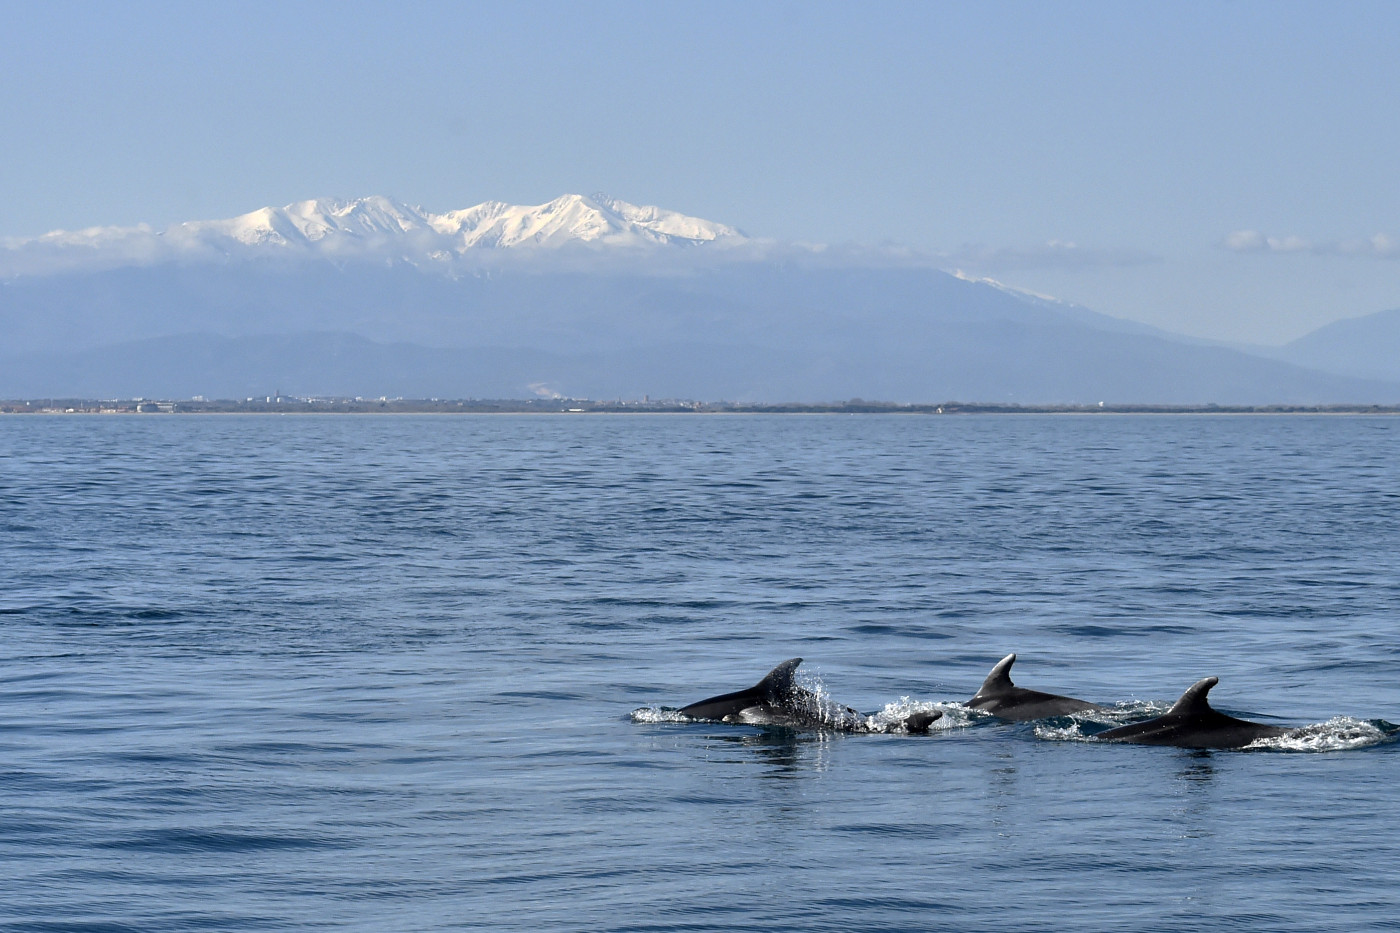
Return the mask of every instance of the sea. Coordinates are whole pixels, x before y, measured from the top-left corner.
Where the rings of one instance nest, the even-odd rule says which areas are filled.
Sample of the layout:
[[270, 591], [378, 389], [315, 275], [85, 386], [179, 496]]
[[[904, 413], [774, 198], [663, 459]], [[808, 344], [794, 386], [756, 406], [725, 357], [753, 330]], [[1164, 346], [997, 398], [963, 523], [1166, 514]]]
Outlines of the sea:
[[[963, 415], [13, 415], [0, 417], [0, 923], [3, 931], [795, 931], [1400, 930], [1400, 417], [1382, 415], [1094, 414]], [[913, 708], [944, 713], [927, 736], [686, 721], [675, 708], [749, 685], [794, 656], [805, 687], [880, 720]], [[1190, 684], [1211, 675], [1218, 710], [1299, 731], [1240, 750], [1199, 750], [1099, 742], [1096, 731], [1164, 712]], [[1014, 651], [1016, 684], [1093, 700], [1107, 712], [1008, 724], [964, 706], [997, 661]]]

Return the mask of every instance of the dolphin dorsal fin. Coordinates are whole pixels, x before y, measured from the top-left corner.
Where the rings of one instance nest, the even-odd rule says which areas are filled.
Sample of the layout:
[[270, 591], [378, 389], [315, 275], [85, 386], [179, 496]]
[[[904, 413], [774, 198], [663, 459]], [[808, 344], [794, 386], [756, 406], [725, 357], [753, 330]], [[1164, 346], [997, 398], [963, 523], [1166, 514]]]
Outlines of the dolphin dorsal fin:
[[1194, 684], [1185, 691], [1171, 709], [1167, 715], [1196, 715], [1212, 711], [1207, 699], [1207, 694], [1218, 682], [1218, 678], [1213, 676], [1202, 679]]
[[975, 695], [981, 697], [994, 696], [1008, 692], [1014, 687], [1009, 672], [1016, 659], [1016, 653], [1011, 653], [995, 665]]
[[771, 699], [779, 699], [787, 696], [792, 692], [793, 680], [797, 667], [801, 664], [803, 659], [799, 657], [787, 660], [776, 667], [755, 686], [754, 690]]

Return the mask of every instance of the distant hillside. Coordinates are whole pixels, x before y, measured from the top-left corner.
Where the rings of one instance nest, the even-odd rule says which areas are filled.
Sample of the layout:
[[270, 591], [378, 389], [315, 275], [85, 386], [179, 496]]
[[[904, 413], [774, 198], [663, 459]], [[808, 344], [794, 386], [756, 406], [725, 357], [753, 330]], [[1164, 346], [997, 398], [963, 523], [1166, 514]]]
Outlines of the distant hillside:
[[[549, 393], [600, 399], [680, 398], [761, 402], [830, 401], [857, 397], [906, 402], [972, 401], [1033, 403], [1320, 404], [1343, 402], [1386, 403], [1400, 400], [1400, 386], [1329, 376], [1221, 348], [1203, 347], [1051, 320], [1032, 322], [1006, 315], [974, 319], [914, 320], [871, 316], [830, 319], [770, 302], [728, 309], [747, 327], [674, 326], [666, 333], [637, 334], [605, 340], [600, 333], [580, 334], [572, 351], [559, 340], [434, 349], [407, 342], [381, 343], [356, 334], [313, 332], [232, 336], [170, 335], [64, 352], [31, 353], [0, 363], [0, 396], [169, 397], [240, 397], [271, 394], [431, 397], [520, 398]], [[650, 293], [650, 301], [675, 308], [688, 298], [701, 312], [710, 306], [696, 296]], [[766, 334], [753, 320], [781, 320]]]
[[1284, 346], [1275, 354], [1280, 358], [1299, 365], [1338, 374], [1400, 382], [1400, 308], [1334, 322]]

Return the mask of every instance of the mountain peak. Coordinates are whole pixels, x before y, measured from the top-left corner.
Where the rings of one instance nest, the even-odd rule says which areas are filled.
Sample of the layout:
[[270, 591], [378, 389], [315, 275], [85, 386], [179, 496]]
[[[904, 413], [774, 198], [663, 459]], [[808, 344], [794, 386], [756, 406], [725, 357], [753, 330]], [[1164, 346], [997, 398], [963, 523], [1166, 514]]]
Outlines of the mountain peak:
[[744, 239], [744, 235], [733, 227], [650, 206], [640, 207], [604, 196], [565, 194], [541, 205], [521, 206], [491, 201], [460, 211], [440, 215], [434, 229], [460, 237], [461, 249], [486, 248], [550, 248], [580, 242], [619, 246], [703, 243], [721, 239]]
[[247, 250], [266, 253], [357, 255], [435, 262], [491, 250], [554, 249], [582, 244], [595, 248], [683, 246], [748, 239], [736, 228], [653, 206], [640, 206], [601, 195], [565, 194], [541, 205], [524, 206], [489, 200], [465, 209], [436, 214], [380, 195], [348, 200], [325, 198], [302, 200], [280, 207], [264, 207], [229, 219], [182, 222], [160, 232], [147, 227], [101, 227], [72, 232], [58, 231], [36, 238], [6, 241], [0, 252], [0, 275], [17, 275], [147, 264], [176, 258], [193, 259], [237, 256]]
[[322, 198], [299, 201], [280, 208], [266, 207], [226, 220], [186, 222], [170, 229], [186, 239], [215, 238], [226, 237], [248, 246], [269, 246], [280, 247], [311, 244], [336, 235], [360, 238], [392, 236], [427, 227], [429, 221], [421, 211], [380, 195], [349, 201]]

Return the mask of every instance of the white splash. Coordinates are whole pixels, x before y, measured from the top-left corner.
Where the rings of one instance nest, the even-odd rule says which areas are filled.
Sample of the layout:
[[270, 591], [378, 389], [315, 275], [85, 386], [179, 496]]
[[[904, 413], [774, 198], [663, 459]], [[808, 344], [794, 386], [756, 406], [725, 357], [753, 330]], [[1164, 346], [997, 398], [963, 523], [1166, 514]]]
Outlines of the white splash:
[[901, 733], [905, 731], [905, 722], [912, 714], [939, 712], [943, 715], [929, 726], [928, 732], [940, 732], [965, 727], [968, 723], [968, 711], [957, 704], [949, 704], [915, 700], [905, 696], [898, 700], [887, 704], [879, 711], [867, 717], [867, 726], [870, 732], [891, 733]]
[[857, 731], [862, 730], [865, 717], [833, 699], [817, 672], [804, 668], [795, 673], [794, 684], [799, 688], [792, 699], [800, 700], [803, 711], [824, 726], [841, 731]]
[[1098, 710], [1085, 710], [1051, 720], [1037, 723], [1033, 731], [1037, 738], [1053, 741], [1091, 741], [1094, 734], [1083, 732], [1084, 723], [1113, 727], [1162, 715], [1170, 709], [1171, 704], [1153, 701], [1126, 701]]
[[1377, 745], [1394, 737], [1373, 723], [1343, 716], [1320, 723], [1300, 727], [1282, 736], [1257, 740], [1249, 745], [1248, 749], [1269, 749], [1291, 752], [1326, 752], [1352, 750]]
[[677, 710], [654, 706], [638, 708], [632, 711], [631, 716], [632, 721], [638, 723], [690, 723], [696, 721]]
[[1034, 733], [1037, 738], [1050, 741], [1088, 741], [1091, 737], [1084, 734], [1078, 721], [1073, 721], [1066, 725], [1053, 725], [1045, 723], [1037, 723], [1034, 728]]

